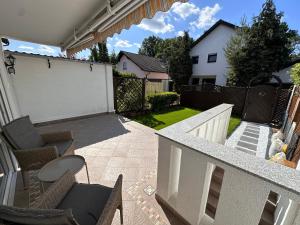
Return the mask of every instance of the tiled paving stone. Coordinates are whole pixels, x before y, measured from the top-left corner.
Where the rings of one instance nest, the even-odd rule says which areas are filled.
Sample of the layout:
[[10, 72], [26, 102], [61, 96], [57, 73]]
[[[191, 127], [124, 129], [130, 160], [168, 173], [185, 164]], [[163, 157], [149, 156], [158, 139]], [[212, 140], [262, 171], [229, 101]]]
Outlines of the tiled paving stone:
[[260, 124], [251, 123], [243, 121], [240, 125], [233, 133], [226, 142], [226, 145], [232, 147], [249, 154], [256, 155], [257, 157], [266, 158], [267, 152], [267, 150], [269, 146], [269, 138], [271, 130], [268, 126]]
[[245, 131], [250, 133], [257, 134], [258, 135], [260, 131], [259, 130], [255, 130], [247, 128], [246, 127]]
[[258, 144], [258, 139], [253, 138], [245, 136], [241, 136], [240, 140], [254, 144]]
[[238, 146], [249, 149], [254, 151], [257, 150], [257, 145], [248, 143], [247, 142], [239, 141], [237, 145]]
[[257, 134], [253, 134], [255, 133], [245, 131], [243, 134], [244, 135], [249, 136], [255, 138], [259, 138], [259, 135]]
[[[39, 127], [40, 132], [48, 132], [66, 130], [72, 130], [74, 135], [76, 149], [75, 154], [82, 155], [86, 160], [92, 184], [100, 184], [112, 187], [118, 175], [123, 173], [123, 192], [124, 214], [124, 225], [171, 225], [183, 225], [170, 215], [166, 216], [164, 211], [157, 202], [155, 198], [156, 182], [157, 177], [156, 175], [158, 151], [158, 140], [154, 130], [137, 123], [116, 115], [104, 115], [86, 119], [82, 119]], [[31, 200], [32, 204], [41, 195], [38, 191], [39, 181], [32, 176], [32, 184], [30, 192]], [[81, 170], [76, 175], [77, 182], [87, 183], [87, 179], [85, 170]], [[113, 225], [120, 225], [119, 211], [117, 212], [113, 221]], [[150, 197], [144, 190], [151, 192]]]
[[252, 155], [256, 155], [256, 152], [254, 151], [252, 151], [248, 149], [240, 147], [236, 147], [236, 149], [237, 149], [244, 152]]

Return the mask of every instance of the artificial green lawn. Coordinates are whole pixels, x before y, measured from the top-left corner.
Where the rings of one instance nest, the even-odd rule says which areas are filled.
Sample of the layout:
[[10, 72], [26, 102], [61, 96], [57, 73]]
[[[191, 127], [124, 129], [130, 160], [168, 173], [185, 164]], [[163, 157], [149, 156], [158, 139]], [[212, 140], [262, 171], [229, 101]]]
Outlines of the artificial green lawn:
[[[155, 130], [159, 130], [166, 127], [178, 122], [195, 115], [202, 111], [200, 111], [195, 109], [183, 107], [175, 107], [159, 112], [154, 112], [143, 115], [136, 116], [131, 118], [135, 121], [155, 129]], [[241, 120], [239, 118], [231, 117], [230, 122], [228, 130], [228, 136], [233, 132], [236, 127], [240, 124]]]

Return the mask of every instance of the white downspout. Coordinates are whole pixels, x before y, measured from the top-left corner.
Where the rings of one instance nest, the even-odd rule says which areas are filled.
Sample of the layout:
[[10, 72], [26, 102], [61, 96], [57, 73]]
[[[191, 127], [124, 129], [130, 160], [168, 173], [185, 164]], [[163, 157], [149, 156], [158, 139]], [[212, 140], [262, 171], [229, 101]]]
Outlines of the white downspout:
[[0, 79], [1, 84], [0, 88], [3, 89], [3, 92], [5, 104], [9, 113], [10, 120], [16, 119], [16, 118], [20, 117], [20, 112], [17, 104], [16, 97], [13, 86], [11, 84], [9, 76], [12, 76], [8, 74], [4, 63], [5, 62], [4, 53], [1, 40], [1, 36], [0, 38], [0, 71], [1, 75]]

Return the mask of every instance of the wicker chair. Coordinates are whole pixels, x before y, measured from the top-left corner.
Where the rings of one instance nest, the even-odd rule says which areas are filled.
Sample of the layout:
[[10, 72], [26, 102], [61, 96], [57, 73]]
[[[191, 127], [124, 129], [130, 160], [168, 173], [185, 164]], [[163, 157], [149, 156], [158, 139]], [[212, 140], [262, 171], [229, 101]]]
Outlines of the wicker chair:
[[40, 134], [38, 132], [35, 128], [30, 120], [29, 116], [25, 116], [15, 120], [7, 124], [2, 128], [3, 132], [2, 133], [6, 141], [10, 144], [13, 149], [14, 154], [17, 159], [23, 175], [24, 186], [26, 186], [26, 172], [32, 170], [36, 170], [42, 168], [45, 164], [54, 159], [60, 156], [68, 154], [74, 154], [73, 136], [71, 131], [65, 131], [52, 133]]
[[67, 172], [56, 182], [47, 189], [36, 204], [32, 208], [28, 209], [4, 206], [0, 206], [0, 224], [14, 224], [16, 223], [20, 225], [41, 225], [45, 224], [58, 225], [110, 225], [114, 217], [116, 210], [120, 209], [120, 220], [122, 225], [123, 223], [122, 188], [122, 175], [119, 176], [113, 189], [105, 186], [94, 184], [82, 184], [76, 183], [74, 176], [71, 172]]

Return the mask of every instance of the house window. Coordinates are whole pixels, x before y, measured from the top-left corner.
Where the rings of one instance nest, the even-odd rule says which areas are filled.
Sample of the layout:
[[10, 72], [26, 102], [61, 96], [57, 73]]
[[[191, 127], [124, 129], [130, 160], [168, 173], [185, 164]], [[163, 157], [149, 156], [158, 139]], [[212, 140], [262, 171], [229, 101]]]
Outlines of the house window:
[[192, 85], [199, 85], [199, 83], [200, 79], [198, 78], [192, 78]]
[[198, 64], [199, 56], [193, 56], [192, 59], [192, 63], [194, 64]]
[[123, 70], [127, 70], [127, 62], [123, 62]]
[[203, 78], [202, 80], [202, 84], [215, 84], [216, 80], [215, 78]]
[[214, 54], [209, 54], [208, 57], [207, 62], [209, 63], [213, 63], [217, 61], [217, 53], [212, 53]]

